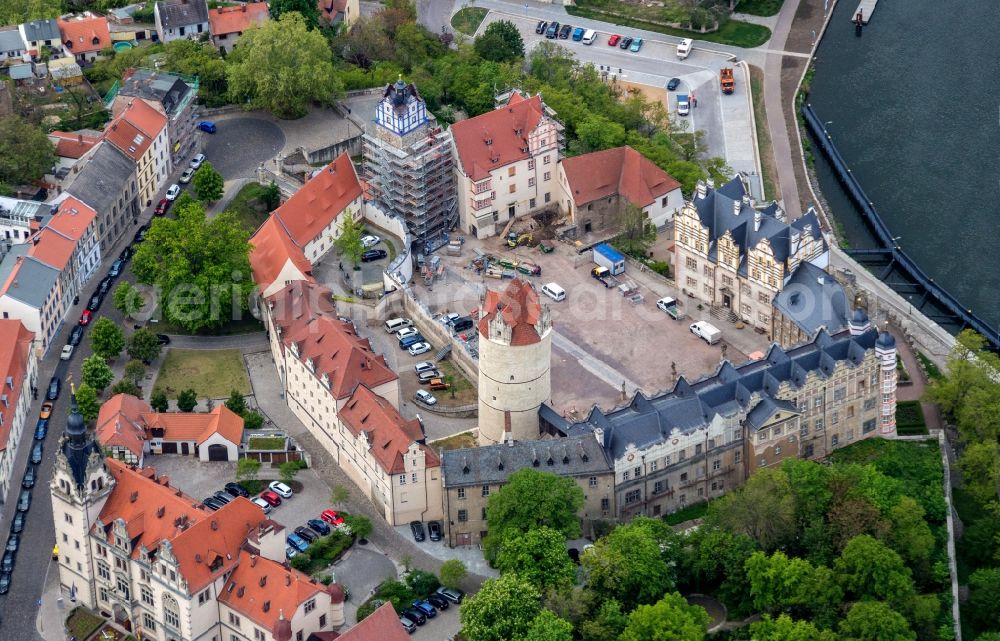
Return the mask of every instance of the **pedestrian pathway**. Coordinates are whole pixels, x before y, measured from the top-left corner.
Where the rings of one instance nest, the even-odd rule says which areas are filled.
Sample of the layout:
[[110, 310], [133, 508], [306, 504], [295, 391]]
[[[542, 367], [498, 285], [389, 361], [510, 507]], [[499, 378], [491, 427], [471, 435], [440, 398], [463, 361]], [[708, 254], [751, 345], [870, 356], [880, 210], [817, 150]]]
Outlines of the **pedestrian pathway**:
[[914, 350], [904, 338], [895, 329], [889, 329], [896, 340], [897, 352], [904, 366], [910, 377], [911, 384], [897, 387], [897, 400], [902, 401], [914, 400], [921, 401], [921, 406], [926, 426], [930, 430], [944, 428], [944, 423], [940, 408], [934, 403], [924, 402], [928, 385], [924, 371], [917, 358]]

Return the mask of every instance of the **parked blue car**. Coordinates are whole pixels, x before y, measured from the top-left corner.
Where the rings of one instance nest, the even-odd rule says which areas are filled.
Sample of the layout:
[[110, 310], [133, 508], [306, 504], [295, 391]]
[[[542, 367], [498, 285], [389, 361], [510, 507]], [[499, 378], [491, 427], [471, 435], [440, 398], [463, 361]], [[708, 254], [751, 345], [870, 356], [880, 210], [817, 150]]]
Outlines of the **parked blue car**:
[[35, 440], [39, 440], [40, 441], [45, 439], [47, 432], [48, 419], [39, 419], [36, 425], [36, 428], [34, 436]]
[[198, 129], [204, 132], [212, 134], [216, 133], [217, 129], [215, 123], [211, 121], [200, 121], [198, 124]]
[[309, 545], [303, 538], [296, 534], [292, 533], [287, 536], [287, 541], [288, 545], [294, 548], [300, 552], [306, 552]]
[[585, 32], [585, 29], [581, 27], [577, 27], [574, 31], [572, 35], [572, 40], [577, 41], [581, 41]]
[[308, 527], [321, 535], [328, 535], [331, 531], [329, 525], [321, 519], [311, 519], [307, 521]]
[[400, 349], [407, 349], [412, 345], [425, 340], [420, 334], [415, 334], [399, 340], [399, 345]]
[[416, 609], [420, 611], [428, 618], [433, 618], [437, 615], [437, 610], [428, 602], [424, 600], [412, 602], [412, 606]]

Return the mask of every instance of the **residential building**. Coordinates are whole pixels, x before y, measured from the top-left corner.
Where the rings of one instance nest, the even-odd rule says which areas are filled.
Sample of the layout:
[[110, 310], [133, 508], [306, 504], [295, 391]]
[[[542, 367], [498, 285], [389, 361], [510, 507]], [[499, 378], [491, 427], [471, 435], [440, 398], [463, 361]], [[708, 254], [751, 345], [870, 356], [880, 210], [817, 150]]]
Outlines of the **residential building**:
[[487, 290], [478, 322], [479, 339], [479, 370], [478, 395], [479, 445], [486, 445], [539, 438], [538, 413], [540, 407], [551, 399], [551, 354], [552, 328], [548, 307], [541, 305], [538, 293], [528, 281], [515, 277], [502, 292]]
[[525, 97], [514, 91], [507, 102], [494, 110], [454, 124], [450, 130], [457, 159], [455, 166], [461, 229], [481, 239], [495, 235], [512, 219], [557, 207], [560, 193], [558, 177], [560, 124], [556, 120], [553, 112], [544, 105], [540, 95]]
[[764, 210], [754, 208], [747, 185], [741, 176], [717, 189], [699, 181], [693, 199], [684, 206], [674, 219], [675, 262], [676, 282], [684, 294], [713, 307], [721, 307], [750, 326], [768, 332], [772, 329], [772, 302], [801, 264], [809, 263], [823, 270], [829, 265], [829, 249], [823, 237], [815, 211], [811, 209], [795, 221], [786, 224], [783, 213], [774, 202]]
[[166, 116], [142, 100], [134, 98], [106, 127], [104, 139], [135, 163], [140, 207], [150, 206], [160, 188], [166, 180], [170, 172], [171, 163]]
[[67, 53], [75, 58], [78, 63], [84, 63], [93, 62], [103, 49], [111, 47], [112, 43], [107, 20], [104, 16], [96, 16], [87, 12], [81, 15], [75, 16], [64, 19], [60, 18], [57, 22], [61, 36], [61, 41]]
[[19, 319], [35, 337], [36, 347], [44, 356], [51, 344], [52, 339], [61, 327], [71, 299], [67, 302], [60, 289], [61, 276], [60, 269], [28, 255], [31, 247], [28, 243], [9, 247], [0, 260], [0, 315], [4, 319]]
[[140, 638], [159, 641], [225, 639], [229, 641], [287, 641], [329, 629], [343, 622], [343, 590], [336, 582], [327, 587], [284, 565], [284, 536], [283, 527], [267, 519], [261, 509], [246, 499], [238, 498], [212, 513], [196, 500], [182, 493], [152, 468], [136, 469], [114, 459], [101, 457], [100, 447], [89, 434], [74, 404], [56, 456], [51, 488], [56, 541], [60, 548], [59, 573], [61, 593], [113, 620]]
[[171, 167], [175, 166], [193, 150], [196, 140], [195, 100], [197, 96], [199, 84], [197, 78], [142, 68], [129, 69], [123, 78], [118, 94], [112, 102], [111, 109], [113, 116], [119, 115], [134, 98], [140, 98], [167, 117], [168, 138], [171, 156]]
[[305, 640], [307, 641], [369, 641], [408, 641], [409, 635], [400, 623], [399, 617], [391, 603], [386, 602], [341, 635], [333, 636], [328, 633], [316, 633]]
[[629, 404], [606, 413], [595, 406], [586, 420], [572, 425], [547, 406], [539, 413], [543, 431], [558, 435], [594, 434], [603, 445], [614, 466], [617, 515], [623, 521], [637, 515], [660, 516], [696, 502], [715, 498], [742, 484], [757, 469], [776, 465], [786, 458], [825, 459], [835, 448], [878, 435], [895, 435], [895, 342], [890, 334], [872, 329], [865, 314], [859, 310], [848, 329], [833, 336], [821, 328], [810, 342], [786, 351], [775, 343], [764, 358], [735, 366], [725, 360], [712, 375], [690, 383], [682, 376], [672, 390], [650, 398], [638, 393]]
[[0, 62], [4, 62], [8, 60], [20, 61], [26, 52], [26, 47], [18, 27], [10, 27], [0, 30]]
[[12, 198], [0, 195], [0, 232], [2, 232], [2, 240], [11, 243], [27, 242], [28, 238], [47, 223], [52, 216], [53, 205], [36, 201]]
[[154, 9], [154, 19], [157, 33], [162, 42], [167, 43], [179, 39], [192, 39], [199, 38], [200, 34], [209, 32], [209, 18], [207, 0], [157, 0]]
[[102, 132], [85, 133], [81, 131], [69, 132], [54, 131], [49, 133], [49, 138], [55, 145], [55, 151], [57, 159], [56, 170], [54, 176], [54, 181], [72, 183], [72, 179], [86, 163], [103, 136]]
[[583, 535], [590, 538], [596, 535], [594, 523], [600, 521], [614, 521], [616, 516], [615, 501], [615, 477], [609, 460], [601, 443], [591, 434], [581, 434], [565, 438], [536, 441], [520, 441], [466, 449], [442, 451], [442, 480], [444, 495], [444, 540], [450, 547], [480, 544], [487, 536], [486, 510], [489, 498], [503, 487], [513, 473], [526, 468], [572, 478], [584, 493], [585, 501], [578, 514]]
[[102, 404], [97, 421], [95, 434], [103, 449], [109, 455], [130, 465], [142, 466], [146, 454], [172, 454], [195, 455], [202, 461], [234, 461], [238, 460], [244, 425], [243, 418], [223, 405], [219, 405], [204, 413], [180, 412], [156, 412], [143, 400], [127, 394], [118, 394]]
[[55, 214], [33, 238], [29, 256], [61, 271], [59, 288], [67, 305], [80, 294], [86, 284], [100, 266], [102, 256], [97, 233], [97, 213], [83, 203], [71, 197], [67, 197], [58, 204]]
[[452, 174], [451, 135], [439, 126], [414, 85], [404, 83], [401, 78], [396, 83], [386, 86], [382, 99], [376, 106], [374, 122], [363, 137], [364, 175], [371, 198], [385, 213], [401, 215], [410, 233], [429, 251], [445, 243], [445, 234], [456, 222], [454, 182]]
[[349, 29], [360, 16], [360, 11], [359, 0], [317, 0], [317, 6], [320, 13], [320, 20], [332, 26], [341, 25]]
[[302, 250], [291, 238], [277, 217], [271, 215], [261, 226], [250, 239], [251, 249], [249, 260], [254, 281], [258, 285], [261, 298], [267, 299], [293, 282], [303, 280], [315, 282], [311, 274], [312, 266]]
[[850, 303], [843, 288], [832, 275], [810, 263], [801, 263], [772, 302], [773, 313], [770, 334], [773, 341], [786, 348], [808, 341], [821, 329], [825, 329], [828, 333], [835, 334], [847, 328], [849, 323]]
[[44, 49], [55, 52], [61, 49], [61, 35], [58, 23], [55, 19], [46, 19], [44, 20], [36, 20], [20, 24], [18, 28], [29, 55], [36, 59], [40, 58]]
[[97, 212], [97, 231], [102, 253], [107, 253], [136, 221], [141, 210], [139, 200], [136, 164], [112, 144], [102, 142], [68, 188], [68, 192], [76, 199]]
[[570, 224], [575, 225], [577, 235], [595, 232], [615, 233], [621, 230], [625, 208], [630, 204], [640, 209], [651, 224], [659, 229], [665, 227], [684, 204], [680, 183], [631, 147], [624, 146], [562, 159], [559, 164], [560, 210], [569, 216]]
[[252, 27], [261, 25], [269, 19], [268, 7], [266, 3], [244, 3], [234, 6], [227, 6], [210, 9], [208, 19], [212, 42], [221, 52], [227, 53], [232, 51], [243, 32]]
[[0, 393], [0, 491], [6, 497], [11, 486], [13, 467], [25, 425], [29, 420], [33, 389], [37, 386], [37, 353], [32, 347], [34, 336], [19, 319], [0, 320], [0, 385], [2, 389]]

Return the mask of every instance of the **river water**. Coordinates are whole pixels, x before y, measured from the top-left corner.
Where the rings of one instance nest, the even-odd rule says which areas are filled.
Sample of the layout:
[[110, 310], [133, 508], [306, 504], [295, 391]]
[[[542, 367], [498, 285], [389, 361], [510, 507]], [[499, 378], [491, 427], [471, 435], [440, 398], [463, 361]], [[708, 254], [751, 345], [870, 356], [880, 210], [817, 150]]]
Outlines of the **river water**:
[[[1000, 5], [990, 2], [919, 0], [881, 0], [862, 36], [857, 38], [850, 20], [858, 0], [840, 0], [818, 52], [809, 101], [829, 133], [901, 247], [930, 275], [989, 325], [1000, 326], [1000, 242], [997, 231], [1000, 213], [1000, 72], [996, 35], [1000, 30]], [[815, 154], [820, 185], [835, 218], [843, 225], [852, 247], [874, 246], [865, 226], [820, 153]]]

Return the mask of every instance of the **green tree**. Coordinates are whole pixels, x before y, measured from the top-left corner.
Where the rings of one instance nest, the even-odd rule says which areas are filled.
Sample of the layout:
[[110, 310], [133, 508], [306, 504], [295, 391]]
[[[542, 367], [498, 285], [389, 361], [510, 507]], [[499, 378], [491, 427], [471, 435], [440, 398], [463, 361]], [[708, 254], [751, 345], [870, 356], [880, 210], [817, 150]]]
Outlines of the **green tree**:
[[227, 65], [216, 48], [209, 44], [187, 39], [178, 39], [165, 44], [162, 65], [163, 70], [199, 77], [199, 101], [210, 107], [217, 107], [228, 103]]
[[628, 622], [618, 641], [700, 641], [704, 639], [710, 618], [702, 607], [689, 604], [678, 592], [665, 594], [662, 599], [651, 605], [641, 605], [628, 616]]
[[106, 360], [114, 359], [121, 353], [125, 345], [124, 333], [118, 325], [107, 317], [102, 317], [93, 323], [90, 333], [90, 341], [94, 354]]
[[231, 411], [238, 415], [242, 416], [247, 410], [247, 406], [245, 398], [239, 390], [233, 389], [231, 392], [230, 396], [225, 402], [225, 406]]
[[123, 393], [138, 397], [142, 397], [142, 390], [131, 380], [125, 379], [121, 379], [111, 387], [111, 393], [115, 395]]
[[113, 296], [113, 302], [115, 309], [122, 313], [127, 318], [132, 317], [132, 315], [141, 310], [144, 304], [144, 300], [140, 291], [131, 283], [127, 281], [122, 281], [115, 290]]
[[341, 226], [341, 233], [334, 241], [334, 245], [341, 255], [347, 259], [356, 266], [360, 264], [364, 248], [361, 238], [364, 234], [363, 226], [352, 218], [348, 216], [344, 220]]
[[885, 600], [891, 603], [899, 603], [910, 596], [914, 590], [909, 570], [899, 555], [879, 541], [868, 535], [861, 535], [851, 540], [845, 547], [839, 558], [835, 561], [834, 568], [839, 582], [848, 596], [859, 599], [869, 598]]
[[628, 623], [628, 616], [622, 612], [621, 604], [614, 598], [601, 600], [596, 613], [592, 618], [584, 621], [580, 624], [580, 633], [582, 641], [604, 641], [610, 639], [618, 639]]
[[273, 210], [279, 206], [281, 198], [280, 190], [277, 184], [273, 181], [261, 190], [259, 199], [269, 211]]
[[293, 481], [300, 469], [299, 464], [295, 461], [288, 461], [279, 465], [279, 477], [284, 483], [289, 484]]
[[750, 590], [757, 608], [773, 613], [788, 611], [794, 613], [808, 614], [815, 623], [829, 626], [836, 621], [835, 613], [843, 598], [843, 593], [830, 569], [824, 566], [816, 567], [804, 559], [788, 557], [778, 550], [769, 557], [760, 551], [755, 553], [746, 561], [746, 571], [750, 584]]
[[224, 192], [224, 181], [222, 176], [209, 161], [205, 161], [196, 171], [193, 177], [192, 182], [193, 189], [199, 200], [206, 202], [213, 202], [219, 200], [222, 196]]
[[775, 619], [765, 614], [760, 620], [750, 624], [750, 637], [756, 641], [838, 641], [836, 636], [831, 630], [820, 630], [811, 622], [794, 620], [784, 613]]
[[582, 507], [584, 499], [583, 492], [572, 478], [538, 471], [532, 468], [524, 468], [511, 474], [506, 485], [490, 496], [487, 505], [487, 524], [490, 534], [489, 538], [497, 537], [499, 543], [509, 531], [525, 532], [545, 526], [559, 532], [566, 538], [579, 537], [580, 527], [577, 512]]
[[467, 574], [467, 570], [465, 565], [460, 559], [450, 559], [443, 562], [439, 572], [440, 580], [442, 584], [446, 587], [454, 589], [460, 587], [461, 582]]
[[628, 610], [639, 604], [653, 603], [674, 586], [672, 573], [661, 553], [660, 544], [649, 527], [639, 518], [628, 524], [618, 526], [606, 537], [599, 540], [581, 555], [581, 563], [589, 575], [589, 587], [601, 595], [616, 599]]
[[890, 546], [907, 561], [927, 560], [934, 551], [935, 541], [933, 534], [925, 518], [925, 510], [917, 501], [908, 496], [902, 496], [897, 504], [890, 509], [889, 519], [892, 524], [888, 539]]
[[130, 381], [135, 385], [139, 385], [146, 373], [146, 369], [143, 363], [138, 360], [131, 360], [126, 364], [123, 379]]
[[510, 531], [504, 538], [497, 553], [494, 565], [502, 573], [516, 573], [536, 587], [540, 592], [544, 592], [546, 588], [570, 585], [575, 580], [576, 567], [567, 553], [564, 536], [560, 532], [544, 526], [526, 532]]
[[794, 537], [796, 528], [795, 517], [795, 501], [787, 474], [780, 469], [768, 468], [756, 472], [743, 487], [711, 503], [706, 520], [735, 533], [743, 533], [756, 540], [763, 550], [771, 551]]
[[979, 625], [980, 629], [1000, 629], [1000, 578], [1000, 567], [977, 569], [969, 578], [970, 593], [969, 598], [969, 608], [962, 610], [970, 612], [974, 621]]
[[81, 382], [95, 390], [102, 391], [110, 385], [114, 377], [114, 375], [106, 360], [99, 355], [95, 354], [83, 360], [81, 367]]
[[620, 146], [625, 142], [626, 132], [623, 126], [607, 117], [599, 114], [591, 114], [576, 126], [575, 132], [581, 146], [581, 151], [587, 152], [598, 151]]
[[177, 398], [177, 405], [180, 412], [192, 412], [197, 404], [198, 400], [196, 393], [192, 388], [180, 391]]
[[846, 641], [915, 641], [916, 636], [910, 628], [905, 618], [883, 602], [875, 601], [862, 601], [854, 604], [848, 612], [846, 618], [840, 623], [840, 632]]
[[295, 12], [301, 15], [309, 29], [316, 29], [319, 25], [319, 20], [320, 16], [317, 3], [310, 0], [272, 0], [269, 4], [270, 14], [273, 20], [278, 20], [284, 15], [291, 12]]
[[248, 410], [244, 416], [244, 428], [251, 430], [261, 429], [264, 422], [264, 416], [259, 412], [255, 410]]
[[169, 404], [168, 398], [163, 390], [155, 390], [152, 394], [150, 401], [151, 408], [156, 412], [165, 412], [168, 410]]
[[249, 481], [255, 481], [257, 478], [262, 465], [259, 460], [248, 458], [243, 458], [238, 460], [236, 468], [236, 482]]
[[151, 362], [157, 358], [161, 351], [162, 347], [156, 334], [147, 329], [140, 329], [133, 332], [128, 338], [126, 342], [126, 352], [131, 359], [135, 359], [147, 363]]
[[539, 603], [541, 596], [534, 586], [515, 574], [506, 574], [497, 579], [487, 579], [477, 593], [467, 598], [458, 612], [458, 618], [462, 625], [462, 634], [470, 641], [510, 641], [514, 639], [523, 639], [535, 618], [541, 610]]
[[331, 104], [343, 88], [333, 66], [331, 53], [327, 41], [321, 33], [309, 30], [306, 22], [299, 13], [291, 12], [244, 33], [240, 40], [240, 45], [229, 57], [227, 77], [231, 94], [240, 101], [246, 101], [250, 107], [268, 110], [280, 118], [297, 118], [306, 115], [310, 103]]
[[756, 549], [756, 543], [746, 534], [736, 534], [720, 528], [703, 526], [688, 536], [687, 540], [690, 544], [683, 547], [689, 553], [681, 557], [682, 566], [679, 572], [697, 591], [715, 593], [733, 612], [752, 612], [749, 582], [746, 575], [746, 562]]
[[1000, 356], [990, 352], [984, 338], [971, 330], [965, 330], [957, 336], [956, 344], [948, 360], [945, 376], [932, 382], [928, 394], [929, 399], [939, 404], [944, 412], [954, 420], [964, 441], [971, 443], [980, 442], [996, 443], [1000, 434], [1000, 384], [995, 379], [995, 372], [1000, 370]]
[[94, 388], [84, 383], [78, 386], [75, 391], [75, 395], [79, 412], [87, 423], [93, 422], [98, 416], [100, 409], [100, 403]]
[[569, 622], [560, 618], [549, 610], [542, 610], [533, 620], [524, 637], [524, 641], [573, 641], [573, 625]]
[[348, 501], [350, 497], [350, 490], [344, 485], [340, 484], [336, 484], [331, 488], [330, 495], [330, 501], [335, 506], [339, 506]]
[[621, 232], [613, 240], [613, 245], [631, 256], [645, 256], [657, 238], [656, 230], [643, 210], [630, 202], [626, 202], [623, 211], [621, 221]]
[[985, 441], [972, 443], [966, 447], [959, 459], [959, 467], [962, 472], [964, 489], [981, 503], [986, 503], [997, 500], [1000, 495], [1000, 452], [996, 442]]
[[220, 327], [233, 318], [239, 318], [248, 307], [249, 298], [254, 286], [249, 267], [249, 233], [232, 213], [225, 212], [207, 220], [203, 206], [192, 202], [186, 205], [176, 205], [177, 218], [162, 218], [155, 220], [146, 237], [146, 242], [141, 243], [133, 259], [133, 271], [140, 282], [158, 287], [161, 292], [160, 304], [167, 319], [182, 326], [190, 332]]
[[10, 115], [0, 119], [0, 183], [15, 186], [41, 179], [45, 173], [49, 171], [55, 163], [55, 148], [45, 132], [18, 116]]
[[511, 62], [524, 57], [524, 43], [518, 28], [511, 22], [507, 20], [499, 20], [488, 25], [484, 32], [475, 39], [474, 46], [475, 51], [481, 58], [495, 62]]
[[349, 526], [351, 531], [359, 540], [364, 541], [372, 534], [374, 527], [370, 519], [362, 515], [350, 514], [345, 514], [343, 518], [345, 519], [345, 523]]

